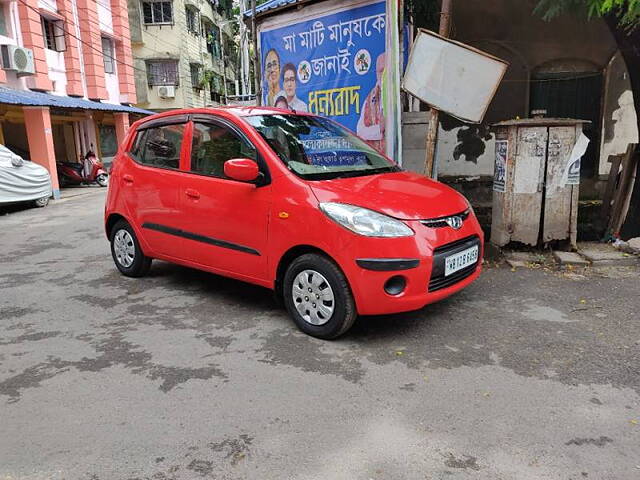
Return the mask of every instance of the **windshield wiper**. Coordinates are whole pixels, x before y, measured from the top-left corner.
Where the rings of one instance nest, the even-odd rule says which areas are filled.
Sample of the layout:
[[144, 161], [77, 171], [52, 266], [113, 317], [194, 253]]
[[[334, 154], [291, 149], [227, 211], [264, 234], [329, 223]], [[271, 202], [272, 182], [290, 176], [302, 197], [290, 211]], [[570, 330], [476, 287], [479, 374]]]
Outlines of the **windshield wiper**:
[[382, 167], [374, 169], [361, 170], [338, 172], [336, 172], [336, 176], [332, 178], [347, 178], [372, 175], [384, 173], [388, 173], [400, 171], [399, 167], [391, 166], [387, 167]]

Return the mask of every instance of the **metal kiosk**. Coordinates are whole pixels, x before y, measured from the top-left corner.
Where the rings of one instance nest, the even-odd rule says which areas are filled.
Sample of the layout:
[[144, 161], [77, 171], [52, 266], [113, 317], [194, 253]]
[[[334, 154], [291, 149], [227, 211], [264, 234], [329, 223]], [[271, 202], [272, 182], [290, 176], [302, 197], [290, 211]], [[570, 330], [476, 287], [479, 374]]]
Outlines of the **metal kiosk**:
[[532, 246], [542, 245], [555, 240], [560, 241], [569, 240], [571, 247], [576, 248], [578, 203], [580, 174], [580, 160], [589, 141], [583, 133], [583, 127], [588, 121], [571, 119], [534, 118], [528, 119], [504, 121], [494, 125], [496, 149], [493, 190], [493, 199], [491, 243], [501, 247], [513, 241]]

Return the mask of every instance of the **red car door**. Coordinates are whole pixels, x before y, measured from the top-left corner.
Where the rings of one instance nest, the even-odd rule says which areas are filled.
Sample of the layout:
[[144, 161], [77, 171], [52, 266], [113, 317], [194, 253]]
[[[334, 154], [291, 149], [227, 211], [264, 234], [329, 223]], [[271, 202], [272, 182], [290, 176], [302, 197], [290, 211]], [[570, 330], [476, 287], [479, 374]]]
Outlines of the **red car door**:
[[184, 139], [188, 124], [186, 116], [160, 119], [150, 123], [138, 132], [134, 145], [129, 155], [132, 161], [122, 176], [123, 188], [129, 213], [143, 240], [153, 251], [148, 254], [184, 258], [183, 238], [172, 233], [178, 228], [180, 221], [180, 194], [179, 185], [184, 174], [179, 170], [183, 153], [186, 148]]
[[[267, 279], [267, 244], [272, 190], [268, 180], [259, 185], [227, 179], [224, 174], [224, 162], [234, 158], [249, 158], [260, 163], [256, 149], [237, 126], [228, 121], [211, 116], [194, 116], [189, 157], [190, 162], [181, 184], [182, 228], [184, 232], [186, 258], [194, 262], [240, 278]], [[268, 178], [266, 167], [262, 165], [263, 174]]]

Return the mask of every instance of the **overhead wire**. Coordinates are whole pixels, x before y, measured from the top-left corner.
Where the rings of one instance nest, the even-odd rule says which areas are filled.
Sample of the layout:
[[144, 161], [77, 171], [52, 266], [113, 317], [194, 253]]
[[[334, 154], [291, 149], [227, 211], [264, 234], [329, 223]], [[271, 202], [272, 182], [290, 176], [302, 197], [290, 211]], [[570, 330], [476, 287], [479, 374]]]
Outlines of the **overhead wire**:
[[[98, 48], [72, 33], [67, 29], [66, 22], [63, 22], [63, 26], [61, 28], [64, 33], [75, 39], [82, 44], [87, 46], [92, 50], [104, 55], [103, 50]], [[134, 70], [145, 74], [145, 77], [147, 74], [147, 69], [142, 69], [115, 57], [112, 57], [113, 61], [121, 65], [132, 68]], [[30, 5], [24, 0], [17, 0], [31, 10], [39, 14], [40, 16], [41, 12]], [[179, 74], [179, 69], [178, 72], [178, 78], [183, 81], [187, 79], [188, 77]], [[153, 49], [149, 49], [157, 53], [163, 53]], [[77, 71], [76, 69], [71, 71]], [[102, 24], [103, 26], [106, 24]]]

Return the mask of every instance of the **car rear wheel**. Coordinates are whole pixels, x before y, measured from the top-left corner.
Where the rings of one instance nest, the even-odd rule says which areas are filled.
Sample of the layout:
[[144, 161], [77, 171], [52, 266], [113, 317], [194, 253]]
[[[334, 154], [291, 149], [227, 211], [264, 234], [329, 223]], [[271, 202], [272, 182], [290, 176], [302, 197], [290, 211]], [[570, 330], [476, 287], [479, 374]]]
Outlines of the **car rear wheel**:
[[112, 256], [117, 268], [123, 275], [131, 277], [141, 277], [147, 274], [151, 265], [152, 259], [144, 255], [134, 232], [130, 225], [125, 220], [120, 220], [113, 227], [110, 238]]
[[45, 196], [35, 200], [34, 203], [35, 206], [39, 208], [42, 208], [47, 206], [49, 202], [50, 197], [49, 196]]
[[300, 330], [314, 337], [325, 339], [333, 339], [345, 333], [353, 324], [357, 316], [354, 299], [345, 276], [335, 263], [322, 255], [314, 254], [305, 254], [295, 259], [288, 267], [284, 277], [283, 287], [284, 299], [287, 310]]
[[109, 177], [108, 174], [101, 174], [96, 177], [96, 182], [97, 182], [99, 186], [104, 187], [108, 186]]

